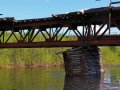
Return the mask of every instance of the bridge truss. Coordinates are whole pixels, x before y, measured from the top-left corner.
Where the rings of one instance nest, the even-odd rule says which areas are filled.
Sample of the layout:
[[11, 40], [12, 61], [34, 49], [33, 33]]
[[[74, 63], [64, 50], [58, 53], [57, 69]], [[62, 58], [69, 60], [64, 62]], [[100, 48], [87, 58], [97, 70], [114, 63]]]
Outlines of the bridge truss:
[[[18, 48], [45, 47], [71, 47], [83, 45], [98, 45], [102, 46], [109, 45], [120, 45], [120, 35], [118, 31], [116, 34], [111, 33], [110, 29], [108, 28], [111, 26], [111, 28], [117, 28], [119, 31], [120, 29], [120, 16], [119, 18], [120, 12], [120, 7], [112, 7], [110, 10], [109, 7], [103, 7], [101, 8], [97, 8], [86, 10], [83, 12], [79, 11], [75, 12], [71, 12], [67, 14], [52, 15], [52, 17], [44, 18], [33, 19], [21, 20], [16, 20], [13, 18], [1, 18], [0, 21], [0, 48]], [[111, 10], [111, 25], [109, 23], [109, 13]], [[115, 29], [114, 29], [115, 32], [117, 30]]]

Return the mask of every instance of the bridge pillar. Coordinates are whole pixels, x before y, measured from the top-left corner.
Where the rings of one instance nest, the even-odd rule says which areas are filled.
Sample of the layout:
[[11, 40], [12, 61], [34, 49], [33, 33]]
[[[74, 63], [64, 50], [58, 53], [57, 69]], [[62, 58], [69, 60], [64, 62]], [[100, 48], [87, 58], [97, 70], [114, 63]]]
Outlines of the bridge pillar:
[[90, 76], [92, 75], [88, 76], [72, 76], [66, 75], [65, 78], [64, 85], [64, 89], [62, 90], [104, 90], [102, 89], [101, 88], [101, 83], [102, 85], [101, 78], [100, 76]]
[[83, 47], [73, 48], [70, 50], [65, 51], [67, 52], [63, 52], [64, 63], [65, 67], [65, 71], [67, 75], [101, 75], [101, 57], [99, 48], [95, 46], [91, 46], [89, 47]]

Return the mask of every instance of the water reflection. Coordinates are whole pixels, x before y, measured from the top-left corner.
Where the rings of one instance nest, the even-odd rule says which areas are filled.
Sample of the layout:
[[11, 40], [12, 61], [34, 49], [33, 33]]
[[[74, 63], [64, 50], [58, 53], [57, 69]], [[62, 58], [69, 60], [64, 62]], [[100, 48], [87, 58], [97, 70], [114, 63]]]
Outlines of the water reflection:
[[64, 86], [64, 90], [120, 90], [120, 68], [110, 68], [106, 69], [105, 73], [103, 73], [100, 77], [96, 76], [83, 76], [85, 77], [77, 76], [71, 77], [66, 75], [65, 77]]
[[108, 69], [107, 69], [105, 74], [104, 75], [103, 85], [102, 86], [103, 90], [120, 90], [120, 68], [110, 68]]
[[120, 68], [110, 68], [107, 70], [106, 70], [105, 74], [100, 77], [91, 76], [83, 77], [77, 76], [75, 77], [65, 76], [64, 69], [52, 69], [34, 68], [27, 68], [25, 69], [21, 68], [23, 69], [8, 69], [0, 70], [0, 90], [120, 90]]
[[29, 68], [23, 69], [24, 68], [20, 69], [10, 69], [0, 70], [0, 90], [63, 90], [64, 82], [63, 84], [64, 80], [64, 71], [60, 69], [49, 69], [33, 68]]
[[100, 90], [100, 77], [94, 76], [84, 76], [80, 77], [82, 76], [77, 76], [71, 77], [66, 75], [64, 85], [64, 90]]

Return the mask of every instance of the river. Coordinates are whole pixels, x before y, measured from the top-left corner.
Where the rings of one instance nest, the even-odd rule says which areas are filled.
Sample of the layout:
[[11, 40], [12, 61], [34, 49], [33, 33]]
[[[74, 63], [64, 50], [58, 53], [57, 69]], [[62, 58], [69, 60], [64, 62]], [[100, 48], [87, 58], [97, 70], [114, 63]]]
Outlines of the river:
[[54, 69], [36, 68], [26, 68], [8, 69], [4, 69], [0, 70], [0, 90], [120, 90], [120, 67], [111, 67], [106, 69], [104, 75], [103, 73], [101, 77], [90, 77], [92, 76], [84, 77], [72, 77], [72, 78], [65, 75], [64, 69], [60, 69], [56, 68]]

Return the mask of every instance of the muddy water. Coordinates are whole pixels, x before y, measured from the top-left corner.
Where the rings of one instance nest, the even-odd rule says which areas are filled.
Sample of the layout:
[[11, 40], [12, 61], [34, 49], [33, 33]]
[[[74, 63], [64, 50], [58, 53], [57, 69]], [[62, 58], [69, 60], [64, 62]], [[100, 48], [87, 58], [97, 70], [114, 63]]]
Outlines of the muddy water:
[[108, 68], [102, 76], [102, 77], [91, 76], [87, 77], [70, 77], [65, 75], [64, 70], [65, 69], [49, 69], [37, 68], [15, 69], [6, 69], [0, 70], [0, 90], [120, 90], [120, 67], [111, 67], [113, 68]]

